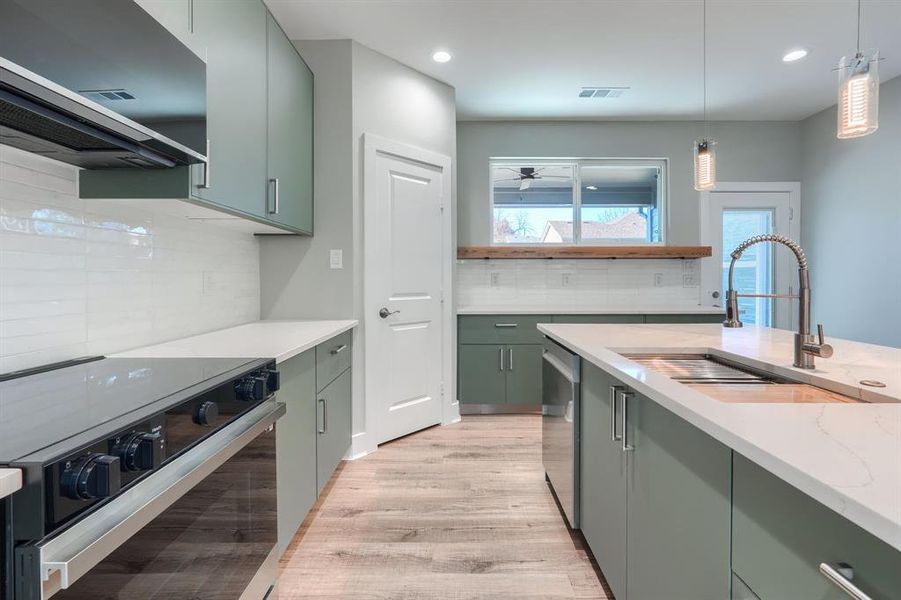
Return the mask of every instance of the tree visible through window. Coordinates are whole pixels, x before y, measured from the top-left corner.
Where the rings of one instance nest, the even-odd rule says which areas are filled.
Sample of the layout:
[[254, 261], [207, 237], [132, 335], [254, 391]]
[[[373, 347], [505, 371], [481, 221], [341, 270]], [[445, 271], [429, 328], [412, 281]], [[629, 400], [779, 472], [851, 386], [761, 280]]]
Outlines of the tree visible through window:
[[491, 166], [492, 182], [492, 241], [496, 244], [570, 244], [651, 243], [663, 241], [660, 227], [664, 189], [664, 161], [633, 161], [621, 160], [553, 162], [546, 159], [539, 161], [494, 162]]

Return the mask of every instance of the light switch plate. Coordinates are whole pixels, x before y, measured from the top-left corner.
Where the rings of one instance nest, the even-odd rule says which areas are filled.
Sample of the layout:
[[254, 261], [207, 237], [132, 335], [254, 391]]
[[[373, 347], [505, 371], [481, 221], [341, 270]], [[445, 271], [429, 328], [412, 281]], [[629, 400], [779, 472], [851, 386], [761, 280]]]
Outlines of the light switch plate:
[[343, 269], [343, 249], [331, 249], [329, 258], [331, 259], [329, 263], [330, 269]]

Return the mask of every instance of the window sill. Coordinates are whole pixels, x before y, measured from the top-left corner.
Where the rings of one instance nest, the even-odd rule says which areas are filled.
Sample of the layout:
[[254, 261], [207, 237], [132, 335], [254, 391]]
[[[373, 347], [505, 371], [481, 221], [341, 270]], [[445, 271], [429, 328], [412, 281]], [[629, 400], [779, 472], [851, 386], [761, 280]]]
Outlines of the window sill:
[[618, 259], [694, 259], [712, 256], [712, 248], [708, 246], [626, 245], [592, 246], [555, 245], [551, 246], [529, 245], [510, 245], [506, 246], [470, 246], [458, 247], [457, 259]]

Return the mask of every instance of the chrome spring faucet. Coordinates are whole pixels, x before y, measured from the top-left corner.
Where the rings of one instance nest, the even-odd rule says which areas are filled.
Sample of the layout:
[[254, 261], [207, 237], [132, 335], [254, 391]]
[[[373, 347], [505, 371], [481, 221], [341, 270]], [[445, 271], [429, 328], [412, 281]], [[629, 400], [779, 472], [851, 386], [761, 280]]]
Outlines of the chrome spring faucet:
[[[744, 326], [739, 317], [738, 297], [765, 298], [786, 298], [799, 299], [798, 330], [794, 335], [794, 366], [798, 368], [811, 369], [815, 368], [814, 357], [830, 358], [834, 352], [832, 346], [825, 343], [823, 324], [818, 325], [818, 340], [810, 334], [810, 311], [811, 295], [807, 260], [803, 250], [795, 241], [781, 235], [767, 234], [752, 237], [739, 244], [731, 254], [732, 259], [730, 264], [728, 278], [728, 289], [726, 293], [726, 319], [722, 325], [727, 328], [738, 328]], [[793, 252], [797, 260], [799, 269], [799, 294], [740, 294], [735, 291], [733, 280], [735, 264], [749, 247], [762, 242], [772, 242], [786, 246]]]

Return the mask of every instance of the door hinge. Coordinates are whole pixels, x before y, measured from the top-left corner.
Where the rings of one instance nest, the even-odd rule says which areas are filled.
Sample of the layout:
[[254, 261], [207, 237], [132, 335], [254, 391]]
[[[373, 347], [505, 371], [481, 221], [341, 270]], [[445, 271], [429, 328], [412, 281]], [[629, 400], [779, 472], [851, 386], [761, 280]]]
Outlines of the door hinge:
[[794, 211], [793, 207], [789, 207], [789, 220], [793, 220], [794, 218]]
[[445, 297], [444, 290], [442, 289], [439, 296], [440, 300], [440, 302], [442, 305], [445, 301]]
[[440, 397], [443, 399], [445, 395], [445, 386], [444, 382], [441, 382], [440, 385], [439, 389], [440, 391]]

